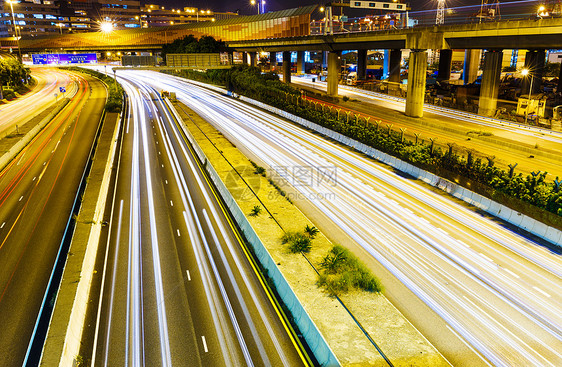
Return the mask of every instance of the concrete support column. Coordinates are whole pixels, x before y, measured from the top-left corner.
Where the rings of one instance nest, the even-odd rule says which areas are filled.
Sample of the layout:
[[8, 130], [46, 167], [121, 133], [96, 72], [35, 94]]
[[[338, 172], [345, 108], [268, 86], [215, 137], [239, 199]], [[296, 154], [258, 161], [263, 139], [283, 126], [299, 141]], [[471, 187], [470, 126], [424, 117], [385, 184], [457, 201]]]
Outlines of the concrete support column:
[[542, 92], [542, 78], [544, 71], [545, 62], [546, 54], [544, 49], [539, 50], [531, 50], [526, 53], [525, 60], [525, 64], [524, 68], [529, 70], [529, 76], [523, 78], [521, 86], [521, 95], [529, 94], [529, 92], [531, 81], [531, 75], [533, 78], [533, 89], [530, 94], [536, 94]]
[[473, 83], [476, 79], [478, 75], [478, 70], [480, 59], [481, 50], [465, 49], [465, 55], [463, 71], [463, 78], [464, 84], [468, 84]]
[[405, 114], [411, 117], [423, 117], [423, 109], [426, 81], [427, 61], [428, 59], [426, 50], [411, 50], [409, 60], [407, 91]]
[[305, 74], [305, 52], [303, 51], [297, 51], [297, 65], [296, 69], [297, 75], [301, 75]]
[[365, 80], [366, 78], [367, 64], [367, 50], [357, 50], [357, 80]]
[[249, 52], [250, 61], [249, 64], [250, 66], [255, 67], [256, 65], [257, 52]]
[[389, 88], [393, 89], [397, 89], [398, 85], [400, 82], [401, 63], [402, 59], [402, 51], [399, 49], [392, 49], [389, 54], [389, 71], [388, 80], [390, 83]]
[[338, 89], [339, 77], [341, 70], [341, 52], [337, 51], [330, 51], [328, 55], [328, 66], [327, 87], [327, 91], [328, 95], [333, 96], [338, 96]]
[[503, 53], [501, 50], [489, 50], [485, 53], [484, 60], [484, 67], [482, 77], [482, 82], [480, 90], [479, 107], [478, 114], [486, 116], [492, 116], [495, 114], [497, 106], [497, 100], [500, 82]]
[[452, 51], [454, 50], [448, 49], [440, 49], [439, 66], [438, 75], [437, 80], [441, 81], [450, 79], [452, 63]]
[[283, 81], [288, 84], [291, 82], [291, 52], [289, 51], [283, 51], [283, 62], [282, 66], [283, 74]]

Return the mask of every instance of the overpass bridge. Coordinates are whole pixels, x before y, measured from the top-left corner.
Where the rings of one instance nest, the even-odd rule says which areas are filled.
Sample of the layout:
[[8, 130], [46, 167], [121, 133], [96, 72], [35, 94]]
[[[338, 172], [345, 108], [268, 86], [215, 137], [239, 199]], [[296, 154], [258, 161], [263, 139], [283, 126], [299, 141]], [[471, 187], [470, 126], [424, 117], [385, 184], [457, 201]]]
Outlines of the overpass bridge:
[[[297, 69], [304, 68], [304, 51], [328, 51], [328, 94], [337, 95], [341, 52], [345, 50], [358, 50], [358, 79], [365, 78], [367, 50], [378, 49], [390, 50], [390, 67], [389, 82], [396, 84], [400, 82], [401, 49], [410, 49], [407, 92], [406, 114], [415, 117], [423, 116], [427, 62], [427, 50], [440, 50], [439, 78], [447, 80], [450, 75], [452, 55], [452, 49], [468, 49], [465, 59], [465, 74], [469, 75], [468, 82], [475, 81], [478, 68], [480, 50], [486, 50], [479, 106], [479, 114], [494, 115], [496, 107], [503, 49], [527, 49], [526, 66], [536, 77], [542, 77], [546, 49], [562, 49], [562, 18], [521, 20], [421, 27], [327, 35], [310, 35], [311, 14], [317, 9], [316, 5], [251, 16], [244, 16], [217, 21], [164, 27], [114, 31], [109, 33], [95, 32], [19, 39], [19, 46], [23, 52], [128, 51], [159, 50], [163, 45], [190, 34], [199, 37], [206, 34], [225, 41], [232, 51], [248, 52], [253, 65], [258, 52], [283, 52], [283, 79], [290, 82], [290, 51], [298, 51]], [[14, 39], [0, 40], [0, 48], [18, 48], [18, 42]]]

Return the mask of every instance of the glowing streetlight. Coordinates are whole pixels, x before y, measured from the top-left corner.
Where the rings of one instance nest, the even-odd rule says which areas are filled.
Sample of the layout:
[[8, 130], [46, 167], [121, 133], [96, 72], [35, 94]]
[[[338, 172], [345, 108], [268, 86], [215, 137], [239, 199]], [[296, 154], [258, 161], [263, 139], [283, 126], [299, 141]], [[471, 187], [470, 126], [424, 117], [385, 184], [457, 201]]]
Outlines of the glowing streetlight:
[[112, 23], [108, 22], [102, 22], [100, 26], [101, 31], [105, 33], [108, 33], [112, 32], [114, 27]]
[[531, 95], [533, 87], [533, 75], [530, 71], [530, 70], [526, 68], [521, 71], [521, 74], [524, 76], [530, 75], [531, 79], [529, 91], [528, 100], [526, 107], [525, 116], [525, 124], [527, 124], [527, 122], [529, 106], [531, 102]]
[[21, 61], [22, 59], [21, 51], [20, 47], [18, 33], [18, 27], [16, 26], [15, 17], [13, 6], [13, 4], [16, 2], [12, 0], [8, 0], [6, 1], [10, 4], [13, 22], [14, 30], [15, 37], [17, 41], [18, 51], [19, 57]]
[[260, 11], [259, 0], [258, 0], [258, 4], [257, 2], [256, 4], [256, 0], [250, 0], [250, 4], [253, 6], [255, 6], [257, 4], [257, 14], [260, 14]]
[[142, 28], [142, 21], [141, 17], [137, 15], [136, 17], [135, 15], [135, 19], [140, 21], [139, 22], [140, 28]]
[[63, 24], [62, 23], [58, 23], [59, 31], [60, 29], [60, 33], [62, 36], [62, 30]]

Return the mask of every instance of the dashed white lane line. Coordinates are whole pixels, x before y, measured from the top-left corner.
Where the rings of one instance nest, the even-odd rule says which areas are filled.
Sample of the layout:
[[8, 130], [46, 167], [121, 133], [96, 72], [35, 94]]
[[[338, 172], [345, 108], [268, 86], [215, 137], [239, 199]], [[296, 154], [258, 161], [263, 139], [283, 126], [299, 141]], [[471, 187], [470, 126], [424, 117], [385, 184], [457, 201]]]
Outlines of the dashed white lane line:
[[186, 270], [186, 274], [187, 274], [188, 281], [191, 281], [190, 273], [189, 270]]
[[19, 199], [20, 202], [22, 200], [24, 196], [21, 196]]
[[202, 336], [202, 340], [205, 353], [209, 352], [208, 351], [208, 349], [206, 341], [205, 336]]
[[166, 186], [168, 183], [168, 181], [166, 179], [165, 182]]
[[533, 286], [533, 290], [534, 289], [539, 292], [545, 296], [549, 298], [551, 297], [550, 295], [539, 288], [535, 286]]
[[4, 221], [0, 227], [1, 230], [5, 225], [5, 222]]
[[171, 201], [170, 199], [170, 203], [172, 207], [174, 206], [173, 203], [172, 199]]
[[494, 261], [487, 256], [482, 253], [479, 253], [482, 257], [491, 262], [492, 262]]
[[35, 181], [37, 177], [35, 176], [32, 181]]
[[177, 234], [179, 238], [181, 235], [179, 229], [177, 229]]
[[163, 169], [164, 167], [163, 163], [162, 165], [161, 165]]
[[45, 166], [47, 162], [46, 161], [42, 164]]
[[505, 271], [514, 277], [518, 279], [521, 277], [519, 276], [513, 272], [508, 269], [506, 269], [504, 268]]

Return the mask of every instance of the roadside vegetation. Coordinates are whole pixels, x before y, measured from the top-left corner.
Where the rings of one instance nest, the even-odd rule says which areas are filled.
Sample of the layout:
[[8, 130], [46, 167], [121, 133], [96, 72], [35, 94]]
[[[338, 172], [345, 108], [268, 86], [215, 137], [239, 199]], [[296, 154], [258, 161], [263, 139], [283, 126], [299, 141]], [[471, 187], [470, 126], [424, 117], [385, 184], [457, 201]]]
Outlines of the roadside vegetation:
[[183, 38], [175, 40], [171, 43], [164, 45], [162, 49], [162, 57], [166, 60], [166, 54], [195, 53], [218, 53], [227, 49], [225, 42], [216, 40], [211, 36], [203, 36], [199, 39], [192, 35], [188, 35]]
[[[553, 181], [546, 181], [547, 173], [537, 170], [528, 175], [515, 172], [516, 162], [507, 171], [495, 166], [495, 157], [480, 154], [476, 151], [445, 143], [445, 148], [437, 147], [433, 138], [424, 138], [417, 135], [415, 141], [404, 138], [404, 130], [397, 131], [392, 129], [392, 125], [382, 125], [381, 121], [371, 120], [313, 101], [302, 98], [299, 91], [281, 82], [275, 73], [262, 73], [259, 68], [242, 65], [229, 69], [201, 71], [185, 70], [175, 74], [190, 79], [226, 87], [230, 91], [255, 99], [281, 109], [335, 131], [435, 174], [453, 181], [494, 200], [551, 225], [562, 228], [562, 181], [558, 177]], [[474, 131], [474, 135], [489, 136], [488, 132]]]
[[321, 270], [318, 276], [318, 285], [322, 287], [332, 296], [338, 296], [349, 291], [354, 289], [377, 293], [381, 293], [383, 289], [382, 285], [378, 279], [372, 275], [368, 268], [347, 249], [337, 244], [332, 247], [328, 253], [323, 259], [320, 265]]
[[112, 112], [117, 113], [121, 112], [123, 104], [124, 91], [120, 84], [115, 82], [113, 78], [102, 73], [97, 71], [85, 68], [75, 67], [60, 67], [60, 69], [83, 73], [97, 78], [101, 80], [107, 87], [108, 91], [108, 97], [105, 108], [107, 112]]
[[0, 87], [8, 87], [2, 91], [3, 99], [10, 100], [16, 98], [18, 93], [20, 95], [27, 93], [35, 83], [35, 80], [30, 75], [30, 69], [24, 66], [20, 61], [15, 58], [0, 58]]

